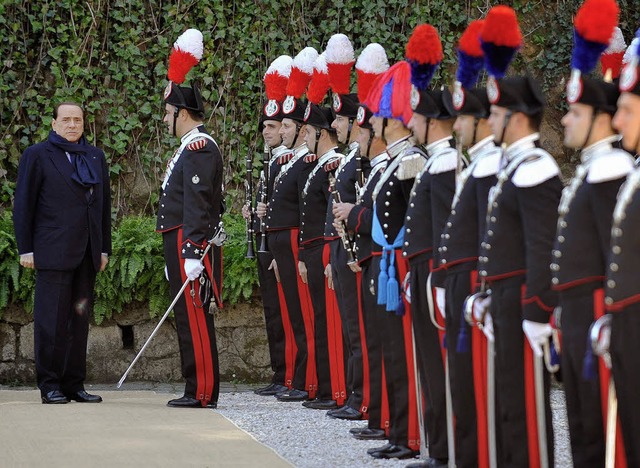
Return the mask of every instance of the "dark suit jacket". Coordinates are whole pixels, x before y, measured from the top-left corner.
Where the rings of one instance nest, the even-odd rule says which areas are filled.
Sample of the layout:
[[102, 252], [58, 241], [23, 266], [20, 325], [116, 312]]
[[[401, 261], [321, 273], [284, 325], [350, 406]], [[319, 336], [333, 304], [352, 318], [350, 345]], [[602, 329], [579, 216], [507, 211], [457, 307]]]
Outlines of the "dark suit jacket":
[[80, 265], [89, 244], [94, 267], [98, 272], [101, 264], [101, 253], [111, 254], [111, 200], [108, 171], [104, 154], [100, 149], [89, 145], [86, 158], [100, 178], [100, 182], [94, 186], [92, 195], [71, 178], [73, 168], [64, 151], [46, 141], [25, 149], [20, 161], [14, 204], [13, 220], [19, 254], [34, 252], [35, 269], [72, 270]]

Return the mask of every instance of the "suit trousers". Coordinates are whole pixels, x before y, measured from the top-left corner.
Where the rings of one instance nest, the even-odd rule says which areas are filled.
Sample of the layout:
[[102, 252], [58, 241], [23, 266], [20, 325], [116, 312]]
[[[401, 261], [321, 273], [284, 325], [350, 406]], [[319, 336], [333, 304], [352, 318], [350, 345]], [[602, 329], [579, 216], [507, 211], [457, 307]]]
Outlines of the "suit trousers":
[[36, 277], [34, 315], [34, 351], [38, 386], [42, 394], [55, 390], [73, 393], [84, 389], [84, 383], [86, 376], [86, 360], [89, 319], [92, 315], [96, 274], [89, 247], [85, 254], [77, 269], [67, 271], [51, 270], [37, 270]]

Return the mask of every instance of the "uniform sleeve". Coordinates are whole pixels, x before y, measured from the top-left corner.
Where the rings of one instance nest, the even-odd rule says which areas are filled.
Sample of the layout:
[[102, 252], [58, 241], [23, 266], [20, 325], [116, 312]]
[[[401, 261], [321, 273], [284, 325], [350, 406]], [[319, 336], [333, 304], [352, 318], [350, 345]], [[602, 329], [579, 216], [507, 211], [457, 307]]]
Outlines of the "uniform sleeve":
[[361, 205], [355, 205], [350, 212], [346, 222], [348, 229], [356, 233], [370, 235], [372, 229], [373, 209]]
[[102, 196], [102, 248], [101, 252], [111, 255], [112, 251], [111, 222], [111, 195], [109, 171], [106, 161], [106, 158], [103, 152], [101, 152], [102, 176], [102, 187], [103, 191]]
[[519, 211], [521, 217], [525, 239], [526, 279], [526, 289], [523, 301], [523, 313], [524, 319], [542, 323], [548, 322], [549, 317], [557, 303], [557, 294], [551, 290], [551, 271], [549, 267], [549, 262], [556, 232], [557, 216], [557, 211], [562, 189], [562, 184], [559, 178], [556, 176], [536, 186], [525, 188], [519, 188], [517, 192]]
[[[455, 171], [449, 171], [432, 175], [431, 187], [432, 219], [431, 225], [433, 240], [436, 245], [434, 247], [438, 246], [447, 221], [450, 215], [452, 202], [455, 191]], [[436, 268], [433, 272], [431, 281], [434, 287], [444, 287], [446, 275], [446, 269], [442, 268]], [[433, 248], [433, 265], [440, 265], [441, 255], [437, 248]]]
[[14, 201], [13, 217], [14, 227], [19, 254], [29, 253], [34, 251], [33, 239], [34, 231], [34, 216], [36, 212], [36, 206], [43, 175], [39, 162], [39, 154], [31, 148], [27, 148], [20, 159]]
[[210, 211], [214, 208], [211, 206], [213, 199], [213, 177], [215, 173], [215, 162], [213, 146], [213, 142], [208, 142], [202, 149], [185, 152], [180, 158], [184, 160], [183, 169], [183, 231], [182, 258], [200, 258], [202, 254], [201, 250], [207, 243], [207, 233], [210, 229], [209, 225]]

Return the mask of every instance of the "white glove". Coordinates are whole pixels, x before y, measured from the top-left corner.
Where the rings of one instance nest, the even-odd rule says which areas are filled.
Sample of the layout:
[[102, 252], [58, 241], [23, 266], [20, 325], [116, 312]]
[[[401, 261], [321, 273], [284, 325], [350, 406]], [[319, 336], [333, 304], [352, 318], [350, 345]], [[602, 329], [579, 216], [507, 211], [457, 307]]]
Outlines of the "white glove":
[[164, 267], [164, 272], [166, 280], [169, 281], [168, 270], [166, 263]]
[[443, 319], [445, 318], [445, 288], [437, 287], [435, 287], [436, 295], [436, 304]]
[[494, 330], [493, 326], [493, 322], [491, 314], [487, 312], [484, 316], [484, 320], [482, 330], [488, 341], [493, 343], [495, 340]]
[[491, 297], [490, 295], [484, 298], [474, 301], [473, 308], [473, 317], [476, 322], [482, 322], [484, 317], [489, 315], [488, 310], [491, 303]]
[[543, 345], [548, 341], [552, 334], [553, 329], [549, 323], [541, 323], [528, 320], [523, 320], [522, 328], [536, 357], [543, 357]]
[[192, 281], [198, 278], [203, 270], [204, 266], [199, 259], [185, 259], [184, 268], [185, 273], [188, 279]]

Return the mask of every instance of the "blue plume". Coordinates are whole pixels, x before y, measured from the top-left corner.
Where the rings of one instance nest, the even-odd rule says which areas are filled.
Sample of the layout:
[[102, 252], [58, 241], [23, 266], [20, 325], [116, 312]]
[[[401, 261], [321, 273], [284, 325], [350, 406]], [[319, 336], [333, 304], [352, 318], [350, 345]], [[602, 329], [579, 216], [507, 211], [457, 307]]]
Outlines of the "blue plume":
[[485, 56], [485, 65], [488, 73], [497, 79], [501, 79], [505, 76], [507, 69], [518, 50], [518, 47], [498, 46], [489, 42], [485, 42], [481, 40], [481, 47]]
[[477, 84], [478, 77], [484, 66], [484, 57], [474, 57], [458, 49], [458, 60], [459, 62], [456, 74], [456, 80], [460, 82], [465, 89], [471, 89]]
[[394, 80], [392, 79], [387, 83], [385, 84], [382, 91], [382, 95], [380, 101], [378, 113], [377, 113], [380, 117], [393, 118], [392, 107], [392, 102], [393, 88]]
[[406, 59], [411, 67], [411, 82], [418, 90], [422, 91], [427, 90], [435, 73], [439, 67], [440, 63], [435, 64], [421, 63], [417, 61], [409, 59]]
[[609, 44], [604, 44], [587, 40], [583, 38], [574, 29], [574, 46], [571, 61], [571, 68], [580, 70], [581, 74], [588, 74], [596, 67], [601, 55], [607, 48]]

